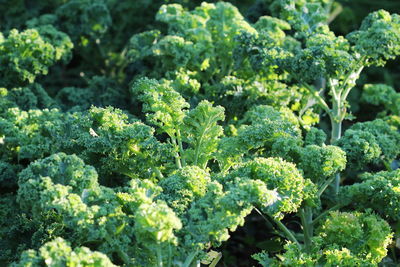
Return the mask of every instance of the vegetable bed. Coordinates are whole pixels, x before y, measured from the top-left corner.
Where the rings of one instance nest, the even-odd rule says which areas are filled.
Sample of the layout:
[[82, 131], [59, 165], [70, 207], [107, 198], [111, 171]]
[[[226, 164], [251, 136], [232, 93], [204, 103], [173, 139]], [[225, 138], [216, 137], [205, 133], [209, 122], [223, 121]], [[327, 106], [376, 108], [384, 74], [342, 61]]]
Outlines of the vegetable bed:
[[385, 0], [259, 0], [202, 2], [197, 0], [75, 0], [17, 1], [5, 0], [0, 3], [0, 153], [0, 265], [17, 267], [140, 266], [146, 267], [249, 266], [400, 266], [400, 171], [399, 167], [400, 139], [400, 69], [397, 58], [400, 50], [400, 2]]

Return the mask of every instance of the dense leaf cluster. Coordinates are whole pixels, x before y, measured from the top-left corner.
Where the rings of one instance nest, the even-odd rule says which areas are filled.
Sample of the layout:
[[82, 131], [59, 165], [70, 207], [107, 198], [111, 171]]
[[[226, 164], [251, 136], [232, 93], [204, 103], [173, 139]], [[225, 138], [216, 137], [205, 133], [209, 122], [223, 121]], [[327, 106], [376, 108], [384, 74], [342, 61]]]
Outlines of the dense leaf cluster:
[[[352, 29], [343, 36], [329, 28], [341, 5], [331, 0], [276, 0], [236, 1], [211, 3], [182, 0], [172, 4], [167, 1], [70, 0], [66, 1], [3, 1], [0, 5], [3, 11], [0, 22], [0, 266], [182, 266], [216, 265], [221, 256], [220, 249], [239, 227], [255, 222], [261, 229], [252, 229], [242, 243], [250, 240], [254, 260], [263, 266], [377, 266], [382, 262], [396, 264], [398, 255], [392, 242], [398, 238], [400, 191], [399, 155], [400, 151], [400, 96], [392, 86], [383, 84], [365, 84], [362, 91], [357, 89], [363, 69], [371, 66], [380, 67], [400, 55], [400, 16], [383, 10], [374, 11], [365, 18], [358, 29]], [[360, 110], [370, 108], [380, 113], [349, 123], [344, 121], [356, 118], [350, 112], [356, 104]], [[352, 101], [351, 92], [362, 92], [358, 101]], [[266, 242], [256, 243], [257, 238], [266, 238]]]

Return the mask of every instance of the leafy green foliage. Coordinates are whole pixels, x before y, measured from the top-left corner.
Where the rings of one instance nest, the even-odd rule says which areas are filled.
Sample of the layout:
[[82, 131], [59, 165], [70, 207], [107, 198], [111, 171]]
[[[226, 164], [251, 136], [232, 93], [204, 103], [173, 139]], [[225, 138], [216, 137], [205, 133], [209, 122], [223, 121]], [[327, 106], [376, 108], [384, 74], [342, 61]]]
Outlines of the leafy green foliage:
[[[380, 66], [384, 65], [387, 60], [394, 58], [400, 54], [399, 40], [400, 32], [400, 17], [396, 14], [392, 15], [386, 11], [382, 10], [379, 10], [368, 15], [363, 21], [359, 31], [356, 31], [348, 35], [348, 39], [355, 44], [354, 50], [362, 57], [364, 57], [368, 60], [368, 65], [376, 65]], [[385, 35], [381, 33], [385, 31]]]
[[224, 193], [222, 185], [214, 181], [208, 184], [205, 196], [198, 201], [194, 203], [188, 211], [191, 218], [184, 223], [183, 231], [186, 235], [184, 244], [192, 248], [206, 248], [207, 242], [217, 246], [222, 242], [229, 238], [229, 231], [235, 231], [237, 227], [244, 224], [244, 219], [252, 210], [254, 206], [265, 208], [273, 204], [277, 198], [277, 194], [266, 187], [264, 183], [259, 180], [250, 181], [247, 179], [237, 179], [229, 184], [227, 189]]
[[329, 16], [330, 5], [332, 5], [332, 1], [328, 0], [274, 0], [270, 8], [272, 12], [275, 16], [280, 17], [285, 20], [289, 22], [296, 30], [300, 34], [304, 34], [306, 38], [310, 33], [319, 31], [319, 30], [323, 29]]
[[160, 199], [165, 200], [168, 205], [173, 208], [176, 213], [180, 214], [186, 210], [190, 205], [194, 201], [204, 196], [206, 193], [207, 184], [211, 181], [209, 174], [204, 171], [196, 166], [187, 166], [173, 173], [168, 177], [161, 180], [159, 184], [163, 189], [163, 191], [159, 196]]
[[[0, 21], [0, 212], [0, 266], [127, 266], [160, 267], [206, 265], [215, 266], [222, 254], [223, 265], [255, 265], [240, 255], [257, 253], [254, 257], [262, 266], [375, 266], [398, 262], [395, 249], [387, 256], [398, 221], [398, 177], [400, 130], [398, 94], [394, 88], [396, 77], [379, 70], [362, 74], [363, 68], [382, 66], [399, 55], [399, 15], [380, 10], [367, 15], [359, 29], [352, 32], [338, 32], [336, 21], [331, 23], [347, 4], [326, 0], [255, 0], [203, 3], [199, 1], [179, 0], [173, 4], [166, 0], [118, 1], [114, 0], [28, 1], [5, 0], [0, 5], [3, 11]], [[357, 88], [367, 82], [361, 94]], [[378, 74], [390, 85], [383, 85]], [[347, 29], [357, 29], [357, 25], [348, 25]]]
[[19, 87], [13, 88], [7, 91], [7, 95], [4, 100], [6, 102], [2, 108], [15, 106], [23, 110], [27, 111], [33, 109], [49, 109], [58, 107], [57, 103], [51, 98], [43, 87], [40, 84], [34, 83], [28, 85], [24, 87]]
[[346, 247], [357, 257], [361, 260], [365, 260], [375, 264], [379, 262], [386, 255], [386, 251], [381, 250], [389, 245], [392, 235], [391, 230], [387, 222], [386, 222], [374, 214], [352, 213], [345, 213], [333, 212], [318, 229], [318, 234], [323, 240], [324, 246], [328, 248], [338, 247], [336, 248]]
[[143, 108], [144, 112], [148, 112], [147, 118], [148, 122], [159, 127], [161, 131], [166, 133], [173, 139], [177, 138], [179, 128], [183, 122], [185, 111], [189, 106], [189, 105], [180, 94], [167, 84], [157, 82], [159, 81], [144, 79], [137, 82], [132, 89], [134, 94], [140, 95], [140, 100], [144, 102], [145, 104]]
[[309, 177], [315, 182], [319, 182], [325, 178], [329, 177], [340, 171], [344, 171], [346, 164], [346, 156], [345, 152], [336, 146], [327, 146], [307, 145], [300, 153], [300, 162], [299, 167], [304, 171], [305, 177]]
[[88, 247], [81, 247], [73, 249], [70, 247], [69, 243], [61, 238], [58, 238], [53, 241], [44, 244], [38, 251], [30, 250], [23, 252], [20, 261], [11, 265], [12, 267], [27, 266], [39, 266], [45, 264], [49, 266], [82, 266], [91, 267], [97, 266], [112, 267], [116, 266], [111, 262], [107, 256], [99, 252], [92, 252]]
[[[37, 29], [29, 29], [22, 32], [12, 29], [6, 39], [1, 33], [0, 40], [0, 60], [2, 67], [0, 71], [1, 79], [1, 86], [8, 87], [8, 86], [23, 85], [34, 82], [37, 76], [48, 73], [48, 68], [57, 61], [66, 56], [71, 50], [73, 45], [69, 39], [65, 34], [58, 32], [54, 29], [47, 29], [43, 37]], [[62, 39], [66, 39], [61, 42], [57, 41], [53, 43], [52, 41], [57, 37]]]
[[35, 222], [34, 222], [24, 214], [22, 212], [16, 200], [16, 196], [12, 194], [2, 194], [0, 198], [0, 233], [1, 237], [0, 244], [0, 263], [4, 264], [8, 264], [18, 259], [23, 250], [27, 249], [31, 244], [32, 240], [36, 241], [33, 234], [41, 225]]
[[389, 172], [385, 171], [374, 173], [365, 173], [360, 177], [361, 181], [352, 185], [343, 188], [342, 197], [344, 203], [352, 205], [356, 209], [364, 210], [365, 209], [372, 209], [386, 219], [393, 221], [399, 221], [398, 203], [400, 199], [399, 198], [399, 184], [400, 174], [399, 170]]
[[305, 144], [308, 145], [317, 145], [321, 146], [326, 143], [327, 136], [323, 130], [312, 127], [314, 128], [310, 128], [305, 137]]
[[296, 212], [304, 200], [310, 199], [314, 192], [314, 186], [311, 181], [304, 179], [301, 174], [296, 168], [294, 164], [286, 162], [279, 158], [258, 158], [244, 163], [237, 168], [230, 172], [228, 176], [223, 179], [226, 181], [234, 180], [236, 176], [245, 179], [260, 180], [264, 182], [267, 188], [276, 188], [280, 200], [272, 207], [267, 208], [267, 212], [277, 218], [282, 219], [285, 213], [289, 213]]
[[244, 46], [238, 49], [238, 35], [257, 35], [257, 28], [262, 32], [263, 36], [272, 36], [282, 43], [285, 35], [281, 29], [288, 29], [287, 23], [271, 18], [265, 18], [253, 27], [247, 22], [234, 6], [228, 3], [220, 2], [214, 4], [205, 3], [191, 11], [185, 10], [181, 5], [173, 4], [162, 6], [157, 14], [156, 19], [167, 24], [167, 35], [163, 35], [159, 30], [153, 30], [134, 35], [130, 40], [127, 53], [132, 62], [141, 62], [142, 74], [159, 79], [168, 79], [178, 91], [195, 103], [204, 98], [227, 107], [227, 117], [240, 116], [239, 110], [244, 112], [254, 104], [265, 102], [276, 105], [294, 101], [302, 97], [294, 89], [288, 92], [277, 90], [285, 87], [277, 82], [278, 76], [271, 70], [264, 71], [259, 75], [254, 72], [244, 56], [247, 52]]
[[307, 252], [303, 251], [293, 244], [287, 244], [285, 247], [287, 251], [280, 257], [282, 261], [272, 260], [264, 253], [257, 255], [256, 258], [262, 266], [313, 266], [317, 265], [324, 266], [376, 266], [386, 254], [385, 248], [389, 245], [392, 235], [389, 225], [383, 220], [374, 214], [353, 212], [354, 213], [342, 212], [332, 212], [322, 225], [317, 230], [318, 233], [314, 240], [314, 245], [311, 252]]
[[224, 108], [220, 106], [214, 108], [211, 103], [207, 101], [202, 101], [197, 106], [197, 107], [191, 110], [184, 119], [184, 128], [183, 132], [185, 137], [184, 141], [190, 145], [190, 150], [184, 151], [189, 159], [193, 159], [193, 164], [204, 168], [217, 150], [219, 141], [219, 137], [223, 135], [223, 128], [216, 123], [225, 119], [224, 112]]
[[[51, 189], [56, 183], [66, 187], [69, 193], [81, 195], [86, 191], [84, 190], [97, 191], [99, 187], [97, 173], [93, 167], [85, 166], [84, 162], [78, 157], [73, 155], [69, 156], [63, 153], [58, 153], [42, 160], [38, 160], [31, 164], [19, 174], [19, 183], [18, 198], [19, 202], [24, 209], [29, 209], [33, 210], [40, 209], [43, 204], [46, 204], [46, 194], [42, 194], [41, 191]], [[52, 193], [51, 191], [47, 193]]]
[[[221, 139], [220, 150], [217, 159], [223, 170], [227, 170], [233, 165], [241, 161], [241, 157], [247, 154], [251, 151], [258, 151], [262, 156], [265, 152], [267, 156], [276, 156], [280, 157], [284, 154], [291, 154], [292, 148], [296, 149], [302, 143], [301, 136], [301, 132], [297, 118], [293, 114], [290, 110], [284, 109], [280, 112], [269, 106], [256, 106], [245, 114], [243, 122], [237, 130], [235, 130], [235, 135]], [[280, 142], [285, 142], [289, 146], [282, 146]]]
[[[104, 1], [80, 0], [72, 0], [59, 7], [56, 11], [56, 15], [62, 26], [68, 34], [81, 41], [84, 46], [85, 44], [85, 38], [95, 39], [99, 37], [99, 35], [104, 34], [111, 23], [111, 18], [107, 7]], [[76, 27], [77, 24], [81, 27]]]
[[136, 236], [139, 242], [141, 242], [145, 244], [155, 242], [157, 243], [166, 242], [176, 243], [175, 237], [173, 233], [174, 230], [179, 230], [182, 226], [180, 221], [178, 217], [173, 213], [172, 209], [168, 207], [165, 203], [153, 203], [149, 205], [143, 203], [138, 209], [135, 214], [135, 224]]
[[25, 159], [33, 160], [47, 156], [55, 152], [57, 146], [51, 136], [52, 131], [60, 128], [62, 123], [63, 114], [56, 109], [44, 109], [42, 110], [34, 109], [27, 111], [23, 111], [16, 107], [7, 109], [2, 115], [0, 122], [0, 133], [3, 138], [3, 143], [1, 147], [2, 153], [2, 158], [7, 161], [13, 161], [13, 162]]
[[101, 175], [109, 176], [114, 173], [130, 176], [150, 177], [154, 175], [151, 171], [151, 167], [164, 157], [168, 157], [169, 151], [168, 146], [162, 144], [157, 141], [153, 135], [154, 130], [150, 127], [138, 121], [134, 122], [130, 122], [127, 115], [120, 110], [111, 108], [97, 108], [93, 107], [85, 116], [78, 112], [72, 114], [66, 118], [61, 128], [56, 140], [61, 140], [62, 151], [69, 153], [76, 153], [86, 162], [96, 167]]
[[104, 107], [111, 106], [123, 109], [127, 109], [128, 104], [126, 99], [128, 94], [121, 89], [113, 80], [103, 76], [93, 76], [88, 82], [87, 87], [65, 87], [58, 91], [55, 97], [56, 101], [63, 110], [67, 110], [71, 112], [76, 111], [86, 111], [93, 105], [97, 107]]
[[383, 107], [385, 111], [397, 116], [400, 114], [399, 105], [400, 98], [399, 94], [395, 91], [393, 87], [383, 84], [366, 84], [363, 88], [362, 100], [367, 103], [373, 105]]
[[354, 169], [363, 169], [368, 163], [381, 164], [390, 164], [397, 156], [399, 152], [400, 136], [397, 130], [381, 119], [378, 119], [373, 121], [355, 124], [346, 131], [343, 137], [336, 142], [336, 145], [343, 148], [346, 153], [350, 166]]

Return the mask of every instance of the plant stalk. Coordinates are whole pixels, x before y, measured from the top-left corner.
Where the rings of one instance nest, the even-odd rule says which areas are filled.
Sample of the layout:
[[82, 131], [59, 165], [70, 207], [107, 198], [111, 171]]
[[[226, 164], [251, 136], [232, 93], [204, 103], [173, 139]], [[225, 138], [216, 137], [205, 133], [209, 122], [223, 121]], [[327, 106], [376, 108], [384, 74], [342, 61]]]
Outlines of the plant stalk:
[[156, 175], [160, 180], [164, 178], [164, 177], [160, 170], [156, 167], [152, 167], [152, 169]]
[[299, 212], [303, 228], [304, 238], [305, 251], [310, 252], [311, 250], [312, 243], [311, 238], [313, 235], [312, 213], [312, 212], [310, 207], [306, 207], [302, 209]]
[[[178, 152], [176, 152], [174, 156], [175, 157], [175, 161], [177, 168], [181, 169], [182, 167], [181, 158]], [[171, 137], [172, 144], [176, 147], [178, 146], [179, 148], [178, 143], [175, 137]]]
[[296, 238], [293, 234], [282, 222], [271, 217], [277, 225], [284, 233], [287, 238], [291, 241], [297, 244], [298, 247], [301, 248], [301, 246], [297, 239]]
[[335, 180], [336, 176], [335, 174], [334, 176], [325, 181], [326, 182], [322, 184], [317, 193], [317, 196], [320, 197], [321, 197], [321, 196], [328, 186]]
[[[337, 140], [341, 138], [342, 127], [342, 123], [346, 111], [342, 108], [344, 104], [342, 99], [340, 99], [340, 92], [338, 98], [333, 98], [333, 116], [331, 119], [331, 128], [332, 126], [331, 135], [331, 144], [332, 144]], [[340, 182], [341, 177], [339, 172], [335, 174], [334, 187], [334, 194], [337, 195], [339, 194]]]
[[176, 129], [177, 140], [180, 153], [181, 157], [182, 164], [181, 164], [184, 168], [186, 165], [186, 164], [185, 160], [183, 147], [182, 142], [181, 134], [179, 129]]

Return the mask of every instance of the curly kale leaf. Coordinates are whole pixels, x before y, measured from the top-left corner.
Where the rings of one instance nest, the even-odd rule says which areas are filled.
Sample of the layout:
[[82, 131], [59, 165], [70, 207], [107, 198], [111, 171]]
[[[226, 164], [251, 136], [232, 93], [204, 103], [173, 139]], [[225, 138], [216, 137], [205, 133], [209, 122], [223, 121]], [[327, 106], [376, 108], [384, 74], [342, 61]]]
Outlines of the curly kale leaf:
[[223, 121], [225, 119], [224, 112], [224, 108], [220, 106], [213, 107], [211, 103], [205, 100], [197, 104], [197, 107], [188, 112], [184, 119], [183, 131], [184, 141], [189, 144], [189, 148], [185, 150], [185, 155], [187, 158], [187, 162], [192, 162], [193, 165], [197, 165], [204, 169], [207, 165], [207, 163], [213, 156], [213, 155], [217, 150], [220, 138], [223, 134], [223, 128], [217, 124], [219, 121]]
[[[0, 194], [0, 236], [2, 237], [0, 240], [0, 263], [5, 265], [16, 260], [20, 255], [23, 250], [34, 247], [40, 246], [42, 239], [46, 239], [40, 233], [41, 228], [43, 228], [43, 222], [39, 221], [34, 221], [21, 210], [16, 200], [16, 196], [12, 194]], [[52, 232], [56, 233], [57, 231]]]
[[367, 84], [363, 86], [363, 91], [361, 100], [366, 103], [384, 108], [385, 113], [390, 113], [390, 114], [400, 116], [400, 94], [396, 92], [394, 88], [388, 85], [382, 84]]
[[112, 267], [116, 267], [105, 254], [96, 251], [94, 252], [86, 247], [82, 247], [72, 248], [68, 242], [61, 238], [57, 238], [52, 241], [45, 244], [36, 251], [34, 250], [28, 250], [23, 252], [19, 261], [11, 264], [12, 267], [35, 266], [78, 266], [93, 267], [97, 266]]
[[148, 248], [152, 248], [152, 242], [157, 244], [164, 242], [172, 243], [176, 245], [177, 241], [175, 236], [173, 232], [175, 230], [180, 230], [182, 226], [180, 219], [176, 216], [172, 209], [164, 202], [154, 202], [150, 204], [143, 204], [138, 207], [138, 209], [134, 215], [135, 217], [135, 235], [138, 241], [144, 243], [144, 244], [149, 243], [150, 247]]
[[353, 206], [355, 209], [360, 210], [372, 209], [386, 219], [390, 221], [397, 222], [400, 218], [399, 212], [400, 194], [400, 170], [396, 170], [389, 172], [385, 171], [374, 173], [365, 173], [361, 175], [361, 182], [351, 185], [343, 187], [342, 196], [343, 203]]
[[4, 160], [12, 162], [17, 162], [20, 160], [30, 160], [30, 161], [47, 156], [59, 150], [59, 141], [54, 138], [63, 124], [64, 115], [58, 109], [51, 109], [22, 111], [18, 108], [9, 108], [2, 116], [0, 119], [0, 134], [3, 138], [3, 142], [0, 148], [1, 153]]
[[274, 0], [272, 4], [270, 5], [270, 9], [274, 16], [279, 17], [284, 20], [289, 22], [293, 28], [297, 31], [297, 38], [306, 38], [312, 33], [318, 32], [324, 29], [327, 22], [329, 18], [329, 14], [330, 10], [332, 4], [330, 0]]
[[112, 23], [108, 8], [105, 1], [83, 0], [73, 0], [67, 2], [56, 9], [55, 14], [59, 23], [61, 24], [61, 29], [74, 38], [74, 43], [79, 42], [83, 46], [87, 45], [88, 39], [95, 40], [102, 36], [108, 29]]
[[52, 26], [50, 21], [49, 24], [40, 25], [36, 26], [32, 25], [32, 26], [27, 23], [29, 28], [37, 29], [44, 41], [51, 43], [55, 49], [54, 56], [56, 61], [61, 61], [67, 64], [71, 60], [72, 56], [72, 50], [74, 46], [69, 36], [65, 33], [58, 30]]
[[336, 146], [326, 146], [308, 145], [303, 148], [300, 153], [300, 162], [298, 167], [304, 171], [304, 176], [310, 178], [314, 183], [319, 183], [323, 182], [326, 178], [330, 177], [338, 172], [343, 171], [346, 166], [346, 155], [344, 151], [340, 148]]
[[322, 225], [317, 230], [318, 235], [322, 240], [322, 246], [330, 250], [334, 249], [347, 248], [356, 257], [367, 261], [373, 264], [379, 263], [387, 254], [387, 246], [391, 243], [393, 235], [389, 224], [378, 216], [370, 213], [348, 212], [332, 212]]
[[[300, 126], [298, 121], [292, 112], [288, 109], [284, 108], [278, 111], [271, 107], [267, 106], [256, 106], [245, 114], [243, 122], [237, 131], [233, 136], [223, 138], [220, 143], [219, 151], [217, 157], [218, 162], [222, 170], [227, 170], [233, 165], [241, 161], [242, 156], [249, 154], [268, 156], [275, 156], [279, 157], [294, 154], [293, 150], [297, 150], [302, 143]], [[251, 123], [249, 126], [245, 123]]]
[[393, 59], [400, 54], [400, 16], [397, 14], [391, 14], [384, 10], [379, 10], [368, 15], [363, 21], [359, 30], [351, 33], [347, 37], [354, 46], [354, 51], [367, 60], [367, 65], [383, 66], [388, 60]]
[[290, 243], [285, 246], [285, 252], [277, 259], [271, 260], [266, 252], [258, 254], [257, 258], [263, 266], [285, 266], [289, 267], [312, 266], [366, 266], [370, 267], [375, 266], [386, 256], [388, 247], [392, 240], [393, 234], [388, 223], [372, 213], [346, 212], [331, 212], [326, 220], [317, 229], [317, 235], [313, 239], [313, 245], [310, 251], [307, 252], [293, 243]]
[[68, 56], [73, 46], [68, 36], [52, 28], [43, 29], [43, 37], [40, 29], [30, 29], [20, 32], [17, 30], [11, 30], [6, 39], [1, 33], [0, 38], [0, 62], [2, 67], [0, 68], [1, 86], [8, 87], [19, 85], [24, 85], [34, 82], [37, 76], [47, 74], [50, 67], [57, 61]]
[[11, 102], [9, 106], [16, 106], [23, 110], [28, 111], [32, 109], [47, 109], [58, 108], [56, 101], [52, 98], [49, 95], [46, 91], [40, 84], [36, 83], [32, 83], [24, 87], [20, 87], [9, 89], [7, 95], [6, 99]]
[[31, 161], [48, 156], [56, 152], [75, 153], [86, 162], [96, 167], [101, 175], [103, 182], [107, 183], [107, 180], [111, 174], [120, 174], [129, 176], [152, 177], [156, 176], [154, 167], [159, 167], [170, 158], [171, 150], [169, 145], [158, 142], [154, 136], [152, 128], [137, 121], [132, 123], [128, 116], [119, 109], [110, 108], [92, 108], [86, 112], [63, 113], [58, 110], [31, 110], [26, 112], [16, 108], [9, 108], [0, 119], [0, 135], [3, 139], [3, 143], [0, 147], [3, 160], [10, 162], [17, 162], [22, 159]]
[[[155, 177], [157, 172], [156, 168], [160, 167], [164, 162], [170, 158], [170, 147], [166, 144], [161, 144], [154, 136], [154, 129], [138, 121], [131, 123], [126, 114], [120, 110], [109, 107], [107, 108], [100, 108], [92, 107], [87, 114], [78, 112], [72, 114], [66, 118], [57, 137], [61, 144], [62, 150], [67, 153], [76, 153], [87, 163], [95, 166], [103, 178], [107, 178], [113, 174], [121, 174], [133, 177], [138, 176], [142, 178], [151, 177]], [[113, 183], [109, 179], [101, 182]]]
[[37, 209], [41, 210], [46, 203], [45, 197], [43, 196], [42, 192], [46, 187], [51, 186], [58, 184], [65, 186], [69, 193], [74, 193], [80, 195], [88, 194], [91, 191], [95, 192], [99, 190], [98, 177], [97, 173], [94, 168], [90, 166], [86, 166], [84, 162], [78, 157], [74, 155], [67, 155], [64, 153], [58, 153], [41, 160], [38, 160], [30, 164], [28, 168], [24, 169], [19, 175], [19, 179], [18, 200], [20, 204], [24, 209], [33, 210]]
[[149, 122], [159, 127], [161, 131], [167, 133], [172, 139], [177, 137], [179, 131], [179, 127], [182, 125], [184, 116], [189, 105], [181, 95], [170, 86], [155, 80], [150, 80], [146, 78], [138, 81], [132, 86], [132, 93], [138, 96], [140, 100], [144, 102], [143, 111], [148, 113], [146, 115]]
[[189, 250], [195, 251], [199, 249], [206, 249], [210, 241], [213, 246], [218, 246], [230, 237], [229, 231], [233, 231], [239, 226], [244, 224], [244, 219], [252, 210], [255, 206], [264, 208], [273, 204], [277, 198], [276, 192], [267, 189], [264, 183], [259, 180], [237, 179], [225, 187], [226, 191], [223, 189], [222, 185], [215, 181], [211, 182], [207, 185], [207, 193], [201, 198], [193, 203], [187, 213], [187, 217], [183, 222], [183, 227], [181, 231], [183, 245]]
[[22, 167], [21, 165], [15, 165], [4, 161], [0, 161], [0, 189], [3, 188], [15, 188], [17, 185], [18, 177], [17, 179], [17, 174], [21, 171]]
[[123, 256], [132, 238], [133, 232], [132, 227], [125, 227], [126, 224], [132, 224], [132, 215], [128, 215], [123, 212], [114, 192], [110, 189], [99, 186], [97, 182], [97, 173], [93, 167], [84, 164], [82, 160], [75, 156], [71, 156], [60, 153], [31, 164], [28, 168], [20, 173], [18, 196], [18, 201], [25, 210], [35, 218], [41, 218], [49, 226], [51, 221], [46, 222], [40, 215], [50, 212], [57, 212], [59, 222], [63, 225], [59, 235], [79, 246], [89, 243], [98, 250], [111, 255], [115, 252]]
[[58, 153], [29, 165], [20, 175], [18, 195], [18, 201], [28, 214], [43, 221], [49, 227], [52, 223], [41, 216], [46, 213], [55, 212], [59, 222], [63, 226], [58, 235], [68, 240], [75, 246], [89, 245], [94, 249], [107, 254], [112, 261], [121, 262], [128, 265], [135, 263], [141, 266], [153, 266], [157, 258], [152, 251], [155, 246], [167, 251], [167, 244], [177, 244], [177, 238], [173, 232], [181, 228], [181, 222], [172, 209], [162, 200], [153, 201], [155, 197], [163, 190], [149, 181], [132, 180], [129, 186], [115, 189], [100, 186], [97, 181], [97, 173], [93, 167], [86, 165], [77, 156]]
[[348, 129], [345, 133], [343, 137], [335, 143], [335, 144], [343, 149], [346, 153], [349, 163], [349, 168], [357, 169], [361, 169], [365, 167], [369, 163], [375, 162], [379, 159], [382, 154], [381, 148], [376, 138], [373, 134], [359, 130]]
[[129, 60], [133, 62], [144, 59], [153, 55], [153, 46], [158, 40], [161, 34], [162, 33], [158, 30], [150, 30], [152, 31], [147, 31], [133, 35], [130, 39], [127, 45], [128, 49], [127, 56]]
[[[254, 71], [250, 65], [256, 66], [258, 63], [247, 60], [247, 54], [253, 53], [247, 49], [247, 37], [261, 35], [268, 39], [265, 44], [271, 39], [293, 50], [301, 44], [295, 44], [291, 38], [285, 38], [284, 31], [290, 28], [286, 22], [268, 17], [262, 18], [254, 27], [247, 23], [243, 17], [235, 7], [228, 3], [219, 2], [215, 4], [204, 3], [190, 12], [178, 4], [163, 5], [157, 15], [157, 19], [166, 23], [168, 27], [167, 34], [163, 35], [157, 30], [150, 31], [132, 36], [129, 43], [127, 53], [131, 60], [140, 62], [140, 73], [137, 77], [144, 75], [158, 79], [167, 79], [173, 86], [175, 90], [181, 93], [192, 103], [197, 103], [202, 99], [207, 99], [225, 107], [229, 118], [239, 117], [250, 107], [255, 104], [266, 103], [278, 106], [296, 102], [301, 96], [297, 89], [283, 90], [286, 86], [280, 82], [281, 78], [275, 71], [276, 64], [262, 71]], [[244, 37], [238, 39], [239, 35]]]
[[255, 180], [259, 180], [265, 183], [266, 187], [272, 190], [276, 188], [279, 198], [279, 200], [272, 206], [267, 208], [265, 211], [278, 219], [282, 219], [285, 213], [289, 213], [296, 212], [303, 202], [313, 199], [316, 192], [315, 186], [309, 179], [304, 179], [302, 175], [295, 165], [285, 161], [280, 158], [256, 158], [256, 159], [243, 163], [231, 171], [227, 176], [222, 178], [223, 181], [232, 181], [237, 177]]
[[264, 121], [279, 121], [288, 122], [292, 124], [294, 128], [300, 129], [300, 126], [298, 118], [295, 115], [289, 108], [283, 107], [278, 109], [271, 106], [265, 105], [258, 105], [253, 107], [246, 113], [240, 123], [248, 124], [252, 124], [261, 123]]
[[338, 80], [343, 80], [347, 73], [354, 70], [357, 66], [357, 59], [351, 54], [349, 42], [342, 37], [336, 37], [333, 32], [328, 32], [313, 34], [306, 40], [305, 48], [290, 56], [286, 57], [281, 60], [279, 65], [299, 81], [306, 83], [313, 84], [316, 79], [326, 77]]
[[400, 135], [397, 130], [392, 127], [386, 122], [380, 119], [374, 120], [375, 121], [356, 123], [347, 130], [342, 138], [334, 143], [345, 151], [349, 163], [348, 166], [354, 169], [364, 169], [368, 163], [391, 165], [389, 164], [399, 155], [400, 139]]
[[321, 146], [325, 143], [327, 139], [327, 135], [326, 134], [323, 130], [313, 127], [312, 126], [306, 134], [304, 142], [305, 142], [305, 145], [316, 145]]
[[187, 166], [174, 172], [169, 176], [161, 180], [158, 184], [164, 191], [157, 197], [163, 200], [171, 207], [172, 207], [177, 214], [180, 215], [188, 209], [193, 201], [197, 200], [205, 195], [206, 191], [207, 185], [211, 180], [208, 173], [196, 166]]
[[[191, 50], [186, 53], [175, 54], [175, 58], [187, 58], [185, 67], [193, 71], [199, 72], [200, 80], [215, 75], [220, 78], [225, 76], [231, 71], [233, 63], [232, 56], [232, 52], [235, 44], [234, 39], [236, 35], [242, 31], [255, 32], [255, 30], [245, 21], [243, 17], [235, 7], [229, 3], [220, 2], [215, 4], [204, 3], [192, 11], [185, 11], [181, 5], [174, 4], [161, 6], [157, 16], [157, 20], [167, 23], [171, 40], [175, 41], [178, 36], [187, 41], [192, 46]], [[168, 49], [175, 49], [174, 41], [172, 42]], [[205, 70], [205, 74], [200, 73]]]

